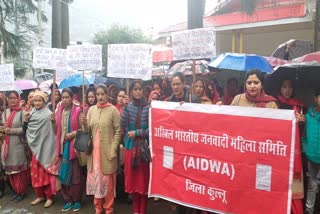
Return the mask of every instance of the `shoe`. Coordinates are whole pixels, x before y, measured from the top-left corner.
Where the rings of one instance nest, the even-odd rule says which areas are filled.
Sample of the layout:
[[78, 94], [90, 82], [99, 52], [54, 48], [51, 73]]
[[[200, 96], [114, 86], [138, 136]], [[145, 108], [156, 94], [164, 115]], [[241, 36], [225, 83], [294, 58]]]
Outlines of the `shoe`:
[[30, 203], [32, 206], [38, 205], [39, 204], [44, 201], [45, 201], [45, 198], [38, 198], [36, 199]]
[[15, 200], [17, 203], [22, 201], [24, 199], [24, 195], [17, 195], [17, 198], [16, 196]]
[[53, 205], [54, 201], [52, 199], [48, 199], [44, 205], [44, 208], [48, 208]]
[[14, 193], [9, 200], [12, 201], [14, 201], [17, 197], [18, 195], [15, 193]]
[[81, 204], [79, 202], [75, 202], [73, 206], [73, 211], [76, 212], [80, 210], [81, 208]]
[[69, 211], [71, 208], [72, 210], [73, 204], [70, 202], [66, 203], [63, 207], [62, 212]]

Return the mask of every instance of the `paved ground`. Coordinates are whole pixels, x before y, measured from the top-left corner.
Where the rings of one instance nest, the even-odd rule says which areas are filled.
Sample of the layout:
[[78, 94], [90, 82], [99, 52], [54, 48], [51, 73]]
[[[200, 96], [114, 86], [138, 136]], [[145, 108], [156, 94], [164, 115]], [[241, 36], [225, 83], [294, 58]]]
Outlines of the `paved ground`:
[[[36, 206], [31, 206], [30, 202], [36, 198], [33, 192], [31, 187], [30, 187], [27, 194], [25, 199], [18, 203], [8, 200], [11, 198], [7, 195], [0, 199], [0, 214], [51, 214], [62, 213], [61, 209], [63, 205], [63, 200], [61, 194], [57, 194], [55, 198], [55, 202], [53, 206], [49, 208], [43, 208], [44, 203], [40, 204]], [[148, 206], [148, 213], [157, 214], [166, 214], [170, 213], [170, 207], [168, 203], [164, 201], [154, 203], [150, 198]], [[132, 209], [132, 205], [126, 201], [122, 201], [116, 200], [115, 205], [115, 214], [128, 214], [133, 213]], [[93, 203], [93, 197], [86, 197], [83, 201], [81, 210], [76, 213], [83, 213], [88, 214], [95, 213]], [[73, 211], [63, 212], [64, 213], [73, 213]]]

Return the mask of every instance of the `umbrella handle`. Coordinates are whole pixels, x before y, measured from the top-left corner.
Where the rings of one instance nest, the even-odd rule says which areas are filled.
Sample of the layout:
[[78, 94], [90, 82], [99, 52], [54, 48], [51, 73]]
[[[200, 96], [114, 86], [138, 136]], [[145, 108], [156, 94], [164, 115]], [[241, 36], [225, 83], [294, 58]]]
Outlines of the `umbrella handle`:
[[82, 72], [82, 111], [84, 114], [85, 104], [85, 100], [84, 95], [85, 97], [84, 83], [84, 69]]

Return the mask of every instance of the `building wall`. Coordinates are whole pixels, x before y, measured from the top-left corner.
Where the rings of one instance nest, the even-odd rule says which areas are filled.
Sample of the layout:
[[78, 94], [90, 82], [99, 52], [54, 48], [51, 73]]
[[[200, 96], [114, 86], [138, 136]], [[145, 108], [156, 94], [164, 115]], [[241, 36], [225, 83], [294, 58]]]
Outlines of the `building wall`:
[[[313, 34], [312, 22], [308, 23], [300, 24], [294, 24], [278, 26], [265, 27], [261, 27], [243, 30], [243, 52], [250, 54], [257, 54], [267, 56], [271, 55], [278, 46], [283, 43], [291, 39], [306, 40], [313, 42], [314, 37]], [[232, 31], [221, 31], [217, 33], [217, 54], [225, 52], [232, 52]], [[236, 52], [239, 52], [239, 37], [240, 31], [236, 29]]]

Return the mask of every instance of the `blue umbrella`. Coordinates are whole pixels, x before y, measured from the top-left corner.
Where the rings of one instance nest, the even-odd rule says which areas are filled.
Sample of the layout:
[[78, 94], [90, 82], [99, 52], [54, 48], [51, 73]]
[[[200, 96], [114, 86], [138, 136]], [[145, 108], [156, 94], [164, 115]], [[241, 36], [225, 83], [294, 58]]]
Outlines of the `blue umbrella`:
[[[68, 87], [81, 86], [83, 83], [83, 79], [82, 74], [74, 74], [62, 80], [59, 86], [59, 89], [67, 88]], [[89, 85], [94, 83], [94, 78], [88, 77], [85, 74], [84, 79], [84, 83], [85, 85]]]
[[211, 61], [208, 65], [209, 67], [221, 69], [233, 70], [242, 71], [244, 72], [253, 69], [258, 69], [265, 73], [269, 73], [273, 72], [273, 71], [272, 67], [264, 57], [258, 55], [250, 54], [229, 53], [225, 53], [220, 55]]

